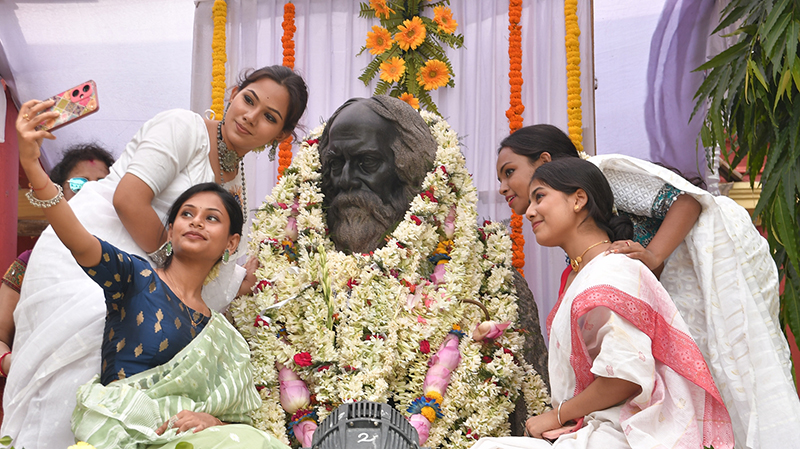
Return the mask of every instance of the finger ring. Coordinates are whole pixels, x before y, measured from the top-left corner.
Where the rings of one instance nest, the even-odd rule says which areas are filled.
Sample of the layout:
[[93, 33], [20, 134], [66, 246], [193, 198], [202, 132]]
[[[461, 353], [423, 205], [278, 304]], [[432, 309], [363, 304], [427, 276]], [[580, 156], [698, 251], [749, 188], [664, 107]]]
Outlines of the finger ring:
[[26, 113], [22, 115], [22, 118], [26, 120], [30, 120], [30, 118], [28, 114]]
[[630, 241], [626, 241], [626, 245], [630, 247], [631, 246], [631, 242]]
[[174, 427], [177, 422], [180, 419], [176, 416], [178, 415], [174, 415], [168, 420], [167, 427], [168, 429]]

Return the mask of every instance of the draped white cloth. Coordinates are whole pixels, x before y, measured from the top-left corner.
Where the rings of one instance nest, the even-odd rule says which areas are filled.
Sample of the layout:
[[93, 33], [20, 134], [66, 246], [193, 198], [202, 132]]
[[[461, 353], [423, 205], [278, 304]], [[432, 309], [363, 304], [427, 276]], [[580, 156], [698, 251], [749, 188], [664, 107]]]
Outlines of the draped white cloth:
[[758, 233], [746, 210], [727, 197], [715, 197], [689, 183], [669, 170], [641, 160], [619, 155], [600, 155], [590, 159], [608, 176], [618, 209], [638, 213], [632, 204], [643, 198], [653, 198], [656, 194], [642, 182], [626, 182], [626, 177], [643, 176], [654, 180], [656, 189], [666, 181], [696, 199], [703, 207], [702, 213], [685, 239], [665, 262], [665, 267], [660, 278], [687, 324], [709, 367], [731, 416], [738, 448], [766, 448], [781, 447], [794, 438], [800, 425], [800, 404], [791, 373], [790, 352], [778, 318], [779, 302], [777, 269], [771, 257], [767, 241]]
[[[499, 193], [495, 166], [498, 144], [509, 132], [505, 111], [509, 108], [508, 1], [453, 0], [450, 5], [459, 27], [456, 32], [464, 35], [464, 47], [458, 50], [446, 49], [455, 71], [455, 87], [431, 92], [439, 110], [462, 138], [462, 148], [479, 194], [478, 212], [482, 219], [507, 220], [511, 211]], [[372, 58], [367, 52], [355, 57], [366, 41], [366, 33], [379, 21], [358, 18], [359, 2], [348, 0], [296, 0], [295, 68], [306, 80], [310, 93], [308, 109], [300, 123], [310, 130], [325, 120], [348, 98], [370, 96], [376, 82], [366, 87], [357, 77]], [[526, 108], [523, 116], [525, 124], [550, 123], [567, 130], [564, 2], [544, 1], [524, 1], [522, 18], [522, 101]], [[227, 85], [232, 86], [243, 69], [282, 63], [281, 43], [284, 0], [228, 0]], [[563, 268], [564, 252], [558, 249], [539, 247], [525, 221], [526, 277], [538, 303], [541, 323], [556, 300], [559, 272]], [[196, 0], [192, 93], [192, 110], [201, 111], [210, 106], [212, 15], [213, 0]], [[591, 45], [591, 2], [582, 0], [578, 2], [581, 35], [584, 137], [587, 150], [593, 152], [592, 90]], [[254, 208], [270, 192], [276, 181], [278, 161], [270, 162], [265, 154], [245, 157], [248, 195]]]

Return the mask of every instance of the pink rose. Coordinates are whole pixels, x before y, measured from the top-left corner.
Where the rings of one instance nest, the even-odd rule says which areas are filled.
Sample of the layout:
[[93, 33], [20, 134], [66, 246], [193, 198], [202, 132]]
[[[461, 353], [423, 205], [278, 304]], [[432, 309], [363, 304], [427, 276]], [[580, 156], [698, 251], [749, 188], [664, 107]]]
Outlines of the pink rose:
[[313, 421], [309, 420], [305, 420], [295, 425], [292, 428], [295, 436], [304, 448], [310, 448], [312, 444], [312, 439], [314, 432], [317, 428], [317, 424]]
[[451, 371], [442, 365], [434, 365], [428, 369], [423, 386], [423, 393], [426, 394], [431, 391], [435, 391], [441, 395], [444, 396], [449, 383]]
[[299, 200], [296, 198], [291, 206], [291, 215], [296, 217], [297, 216], [299, 215]]
[[279, 371], [278, 375], [279, 381], [284, 382], [282, 381], [300, 380], [300, 377], [292, 370], [286, 367], [281, 364], [276, 364]]
[[437, 264], [433, 272], [430, 277], [431, 283], [438, 285], [443, 283], [445, 278], [446, 266], [446, 262], [441, 264]]
[[431, 425], [430, 421], [421, 414], [413, 414], [409, 419], [412, 426], [417, 430], [419, 438], [419, 445], [423, 446], [429, 436], [430, 427]]
[[445, 220], [444, 225], [444, 231], [447, 239], [452, 239], [454, 235], [455, 228], [454, 224], [456, 215], [455, 207], [452, 207], [448, 215]]
[[498, 323], [491, 321], [486, 321], [477, 325], [473, 332], [472, 338], [476, 341], [481, 341], [485, 339], [495, 339], [501, 336], [505, 329], [509, 327], [510, 322]]
[[280, 402], [286, 412], [292, 414], [301, 409], [307, 408], [310, 404], [310, 393], [304, 381], [300, 380], [289, 380], [280, 382]]
[[457, 336], [450, 333], [445, 339], [436, 354], [431, 359], [431, 365], [442, 365], [450, 371], [455, 370], [461, 360], [461, 356], [459, 350], [459, 340]]
[[290, 215], [287, 220], [287, 226], [286, 224], [285, 234], [287, 238], [293, 241], [296, 241], [298, 234], [298, 230], [296, 218]]

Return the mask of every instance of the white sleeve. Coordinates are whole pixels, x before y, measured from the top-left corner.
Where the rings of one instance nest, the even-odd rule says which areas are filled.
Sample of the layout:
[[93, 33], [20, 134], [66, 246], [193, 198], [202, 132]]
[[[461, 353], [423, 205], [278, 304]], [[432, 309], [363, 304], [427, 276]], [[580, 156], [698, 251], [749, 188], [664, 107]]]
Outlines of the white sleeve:
[[655, 368], [655, 361], [652, 355], [652, 343], [649, 337], [628, 321], [605, 307], [596, 307], [584, 315], [580, 321], [582, 335], [590, 356], [593, 360], [591, 372], [599, 377], [618, 378], [640, 385], [644, 391], [651, 391], [653, 387]]
[[199, 116], [191, 111], [175, 109], [160, 113], [144, 124], [128, 145], [135, 145], [132, 158], [125, 171], [139, 178], [149, 186], [156, 197], [168, 186], [169, 186], [180, 172], [184, 170], [199, 153], [208, 151], [204, 144], [207, 139], [199, 131], [205, 133], [205, 129], [198, 126]]
[[245, 268], [238, 265], [231, 260], [231, 264], [221, 264], [218, 276], [203, 287], [202, 294], [202, 298], [208, 307], [221, 313], [225, 311], [230, 303], [235, 297], [247, 272]]

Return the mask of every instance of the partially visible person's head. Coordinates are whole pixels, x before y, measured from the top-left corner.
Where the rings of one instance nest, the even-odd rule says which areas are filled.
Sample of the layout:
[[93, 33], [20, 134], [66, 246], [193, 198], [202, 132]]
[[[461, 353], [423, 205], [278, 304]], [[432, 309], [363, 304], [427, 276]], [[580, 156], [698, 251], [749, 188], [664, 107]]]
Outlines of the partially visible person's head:
[[[174, 201], [167, 215], [167, 222], [174, 251], [194, 251], [198, 254], [209, 254], [213, 257], [221, 258], [226, 247], [232, 253], [236, 248], [243, 230], [244, 220], [243, 212], [235, 198], [232, 194], [214, 182], [210, 182], [195, 185], [186, 190]], [[165, 268], [171, 264], [173, 257], [171, 254], [165, 261]], [[199, 243], [200, 248], [193, 248], [194, 243]], [[204, 247], [205, 242], [210, 244]]]
[[502, 140], [499, 147], [496, 169], [500, 184], [499, 193], [504, 196], [509, 206], [519, 215], [524, 215], [529, 203], [528, 192], [527, 188], [533, 173], [542, 164], [565, 157], [579, 157], [577, 149], [567, 135], [555, 126], [544, 124], [540, 124], [520, 128]]
[[50, 177], [53, 182], [62, 186], [65, 198], [69, 200], [89, 181], [96, 181], [108, 176], [110, 167], [114, 162], [114, 157], [105, 149], [94, 143], [72, 145], [63, 153], [61, 161], [50, 170]]
[[251, 84], [262, 79], [269, 79], [286, 89], [289, 95], [289, 101], [285, 116], [283, 118], [283, 131], [289, 134], [295, 135], [294, 131], [299, 121], [306, 109], [308, 98], [308, 90], [305, 82], [301, 76], [288, 67], [281, 65], [274, 65], [272, 66], [266, 66], [248, 73], [240, 79], [237, 88], [237, 92], [244, 90]]
[[[562, 158], [540, 166], [534, 173], [530, 185], [530, 194], [531, 202], [526, 215], [531, 222], [539, 242], [540, 238], [536, 224], [541, 221], [541, 211], [543, 203], [551, 207], [559, 214], [569, 214], [575, 211], [571, 201], [554, 201], [553, 196], [560, 200], [574, 195], [581, 198], [585, 197], [585, 203], [579, 208], [587, 212], [587, 217], [580, 223], [580, 227], [590, 221], [609, 236], [612, 241], [633, 238], [633, 227], [629, 219], [613, 214], [614, 199], [612, 191], [605, 177], [598, 167], [592, 163], [578, 158]], [[556, 229], [552, 221], [550, 229], [542, 229], [549, 232], [549, 237], [554, 237], [560, 233], [564, 233], [568, 229]]]
[[348, 100], [329, 119], [319, 143], [322, 171], [322, 188], [331, 238], [339, 250], [364, 253], [374, 250], [381, 244], [383, 235], [403, 217], [414, 195], [418, 194], [424, 177], [432, 168], [437, 145], [427, 125], [416, 110], [403, 101], [387, 96], [376, 96], [367, 99], [359, 98]]

